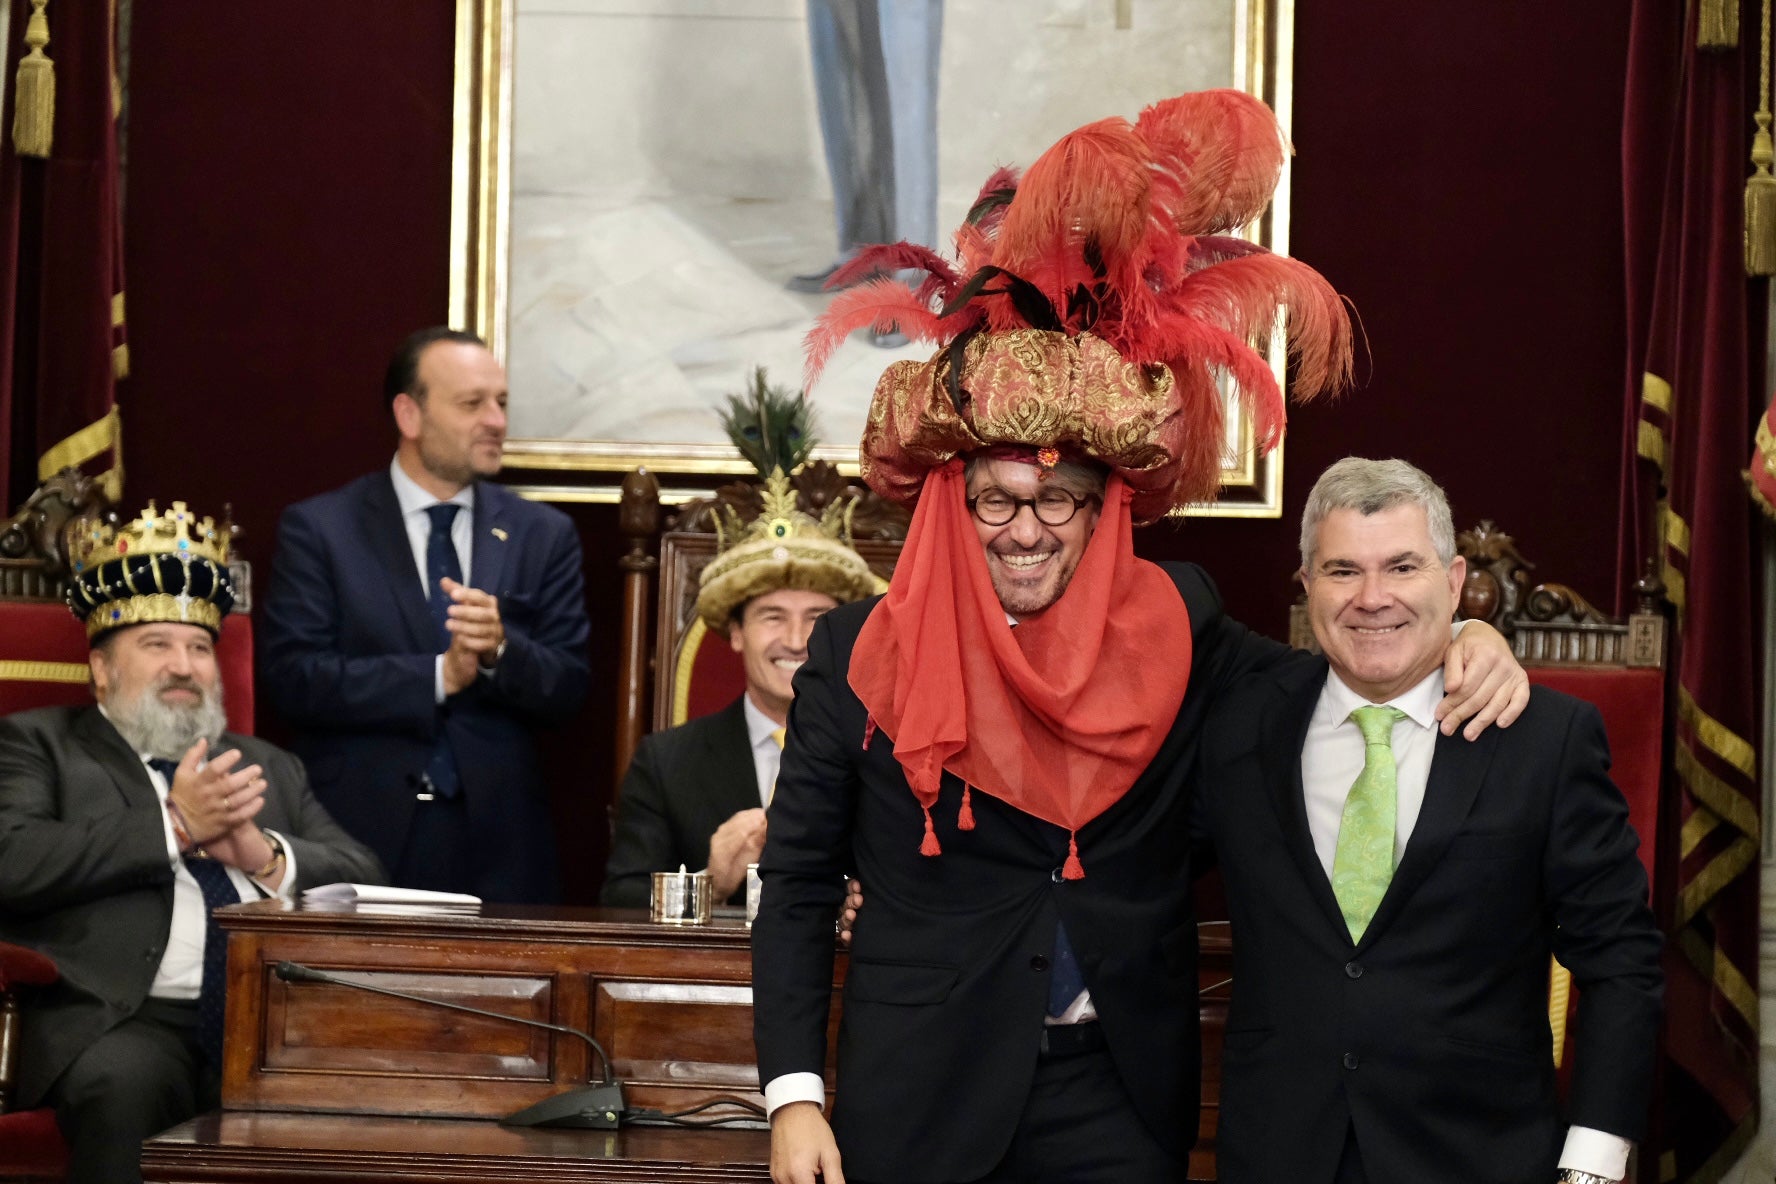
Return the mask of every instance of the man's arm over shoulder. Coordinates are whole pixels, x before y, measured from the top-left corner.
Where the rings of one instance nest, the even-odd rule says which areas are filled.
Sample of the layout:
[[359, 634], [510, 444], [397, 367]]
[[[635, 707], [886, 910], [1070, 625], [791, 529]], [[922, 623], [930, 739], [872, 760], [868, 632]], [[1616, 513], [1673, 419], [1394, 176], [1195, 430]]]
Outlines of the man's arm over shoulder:
[[[56, 708], [0, 718], [0, 911], [24, 915], [43, 913], [117, 893], [168, 883], [174, 878], [160, 809], [114, 807], [69, 817], [66, 761], [60, 748], [66, 739], [55, 734], [63, 718]], [[116, 795], [108, 777], [105, 784], [93, 787], [95, 794]], [[144, 773], [144, 793], [151, 796]], [[90, 771], [102, 776], [96, 765]]]
[[1601, 717], [1594, 706], [1538, 688], [1531, 703], [1564, 713], [1565, 724], [1543, 870], [1554, 925], [1554, 953], [1572, 973], [1579, 992], [1569, 1116], [1570, 1122], [1633, 1140], [1641, 1136], [1650, 1096], [1663, 986], [1660, 964], [1661, 936], [1647, 902], [1647, 881], [1625, 800], [1608, 775], [1609, 754]]
[[851, 860], [851, 834], [859, 782], [855, 759], [862, 743], [862, 714], [847, 681], [850, 644], [868, 608], [850, 604], [830, 612], [817, 623], [808, 641], [809, 658], [795, 676], [786, 747], [770, 812], [769, 830], [761, 862], [762, 896], [753, 932], [755, 1033], [762, 1083], [796, 1072], [821, 1073], [824, 1067], [835, 945], [834, 926]]
[[507, 646], [487, 680], [495, 697], [540, 723], [551, 724], [569, 720], [583, 704], [589, 680], [588, 643], [589, 623], [586, 609], [581, 548], [571, 520], [554, 508], [525, 504], [534, 519], [528, 533], [544, 555], [537, 585], [519, 590], [501, 599], [501, 615]]
[[343, 639], [348, 597], [375, 589], [376, 572], [364, 571], [361, 591], [339, 587], [330, 534], [356, 528], [334, 504], [335, 494], [290, 506], [281, 517], [269, 588], [265, 603], [260, 684], [284, 720], [296, 725], [371, 731], [403, 728], [428, 737], [435, 725], [435, 654], [430, 652], [347, 654]]
[[1193, 563], [1171, 562], [1160, 565], [1173, 579], [1189, 613], [1193, 639], [1190, 693], [1218, 695], [1243, 675], [1272, 668], [1281, 663], [1297, 660], [1302, 652], [1253, 631], [1226, 614], [1217, 587], [1204, 569]]

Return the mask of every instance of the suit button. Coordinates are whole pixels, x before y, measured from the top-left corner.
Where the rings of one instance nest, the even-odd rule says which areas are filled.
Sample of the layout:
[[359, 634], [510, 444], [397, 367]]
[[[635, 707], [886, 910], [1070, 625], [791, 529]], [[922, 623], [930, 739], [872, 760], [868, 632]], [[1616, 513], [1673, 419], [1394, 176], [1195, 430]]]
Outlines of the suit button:
[[1030, 965], [1032, 970], [1039, 972], [1048, 970], [1050, 966], [1050, 960], [1047, 955], [1037, 954], [1030, 959]]
[[1354, 1053], [1348, 1052], [1343, 1055], [1342, 1062], [1344, 1068], [1348, 1070], [1354, 1070], [1360, 1065], [1359, 1057]]
[[1344, 970], [1348, 978], [1355, 980], [1363, 976], [1364, 970], [1363, 966], [1357, 962], [1353, 961], [1345, 964]]
[[1058, 884], [1064, 882], [1064, 872], [1062, 867], [1056, 867], [1051, 872], [1051, 882]]

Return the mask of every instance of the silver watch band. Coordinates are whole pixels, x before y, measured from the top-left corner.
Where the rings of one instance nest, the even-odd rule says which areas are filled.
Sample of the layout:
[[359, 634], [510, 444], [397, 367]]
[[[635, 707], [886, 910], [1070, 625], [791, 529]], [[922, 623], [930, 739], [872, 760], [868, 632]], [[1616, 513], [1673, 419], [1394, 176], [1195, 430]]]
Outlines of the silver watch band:
[[1563, 1168], [1559, 1170], [1557, 1178], [1560, 1184], [1619, 1184], [1618, 1181], [1577, 1169], [1571, 1168]]

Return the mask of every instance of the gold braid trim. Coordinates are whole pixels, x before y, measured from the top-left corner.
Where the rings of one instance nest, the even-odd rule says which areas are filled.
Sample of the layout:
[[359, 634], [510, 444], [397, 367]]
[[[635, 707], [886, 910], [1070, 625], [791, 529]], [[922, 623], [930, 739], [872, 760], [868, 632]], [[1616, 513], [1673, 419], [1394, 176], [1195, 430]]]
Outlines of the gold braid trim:
[[1667, 505], [1663, 509], [1666, 542], [1687, 557], [1690, 551], [1691, 539], [1691, 531], [1686, 521]]
[[[217, 605], [198, 597], [183, 597], [158, 592], [138, 594], [125, 599], [108, 601], [92, 612], [85, 623], [89, 640], [110, 629], [145, 623], [181, 623], [197, 625], [219, 633], [222, 615]], [[130, 572], [126, 578], [132, 581], [131, 591], [135, 572]], [[159, 572], [157, 564], [154, 571], [158, 579]]]
[[687, 721], [691, 680], [696, 658], [706, 637], [710, 632], [701, 617], [694, 617], [681, 642], [674, 672], [672, 705], [670, 723], [675, 726]]
[[1685, 821], [1680, 831], [1680, 859], [1687, 859], [1707, 836], [1713, 833], [1721, 823], [1719, 816], [1706, 809], [1695, 810]]
[[1759, 1005], [1757, 993], [1739, 969], [1718, 947], [1707, 941], [1692, 928], [1678, 935], [1678, 946], [1697, 971], [1715, 987], [1754, 1032], [1758, 1030]]
[[114, 405], [103, 417], [69, 435], [48, 449], [40, 456], [38, 464], [38, 480], [46, 481], [64, 468], [77, 467], [117, 446], [120, 439], [120, 413]]
[[1680, 742], [1674, 751], [1674, 766], [1686, 789], [1697, 802], [1731, 825], [1744, 836], [1754, 841], [1758, 838], [1759, 824], [1755, 805], [1702, 764], [1688, 746]]
[[1554, 1066], [1558, 1069], [1563, 1062], [1571, 984], [1571, 973], [1555, 958], [1551, 957], [1550, 982], [1548, 1002], [1548, 1013], [1552, 1037], [1552, 1053]]
[[[1755, 782], [1757, 777], [1757, 754], [1753, 745], [1716, 720], [1700, 708], [1687, 688], [1679, 685], [1679, 717], [1688, 723], [1705, 746], [1724, 761], [1739, 771], [1750, 781]], [[1745, 832], [1756, 836], [1755, 814], [1752, 827]]]
[[1758, 857], [1758, 845], [1750, 839], [1741, 838], [1734, 841], [1700, 872], [1683, 885], [1677, 903], [1677, 923], [1680, 928], [1688, 925], [1733, 881], [1752, 867]]
[[88, 665], [80, 663], [5, 660], [0, 662], [0, 681], [45, 682], [52, 683], [85, 684], [90, 680], [91, 673]]
[[1697, 12], [1697, 46], [1701, 49], [1734, 49], [1739, 43], [1740, 6], [1737, 0], [1700, 0]]
[[1650, 372], [1643, 372], [1642, 401], [1668, 415], [1672, 412], [1673, 401], [1672, 385], [1667, 380]]

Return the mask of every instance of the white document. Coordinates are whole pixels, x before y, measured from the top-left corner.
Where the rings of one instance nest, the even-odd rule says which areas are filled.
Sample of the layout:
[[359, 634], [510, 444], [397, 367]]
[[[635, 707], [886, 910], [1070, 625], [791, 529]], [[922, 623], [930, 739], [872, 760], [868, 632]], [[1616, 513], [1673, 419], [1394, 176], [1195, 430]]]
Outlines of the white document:
[[482, 903], [479, 897], [467, 894], [341, 882], [318, 886], [305, 890], [302, 895], [304, 902], [325, 903], [478, 905]]

